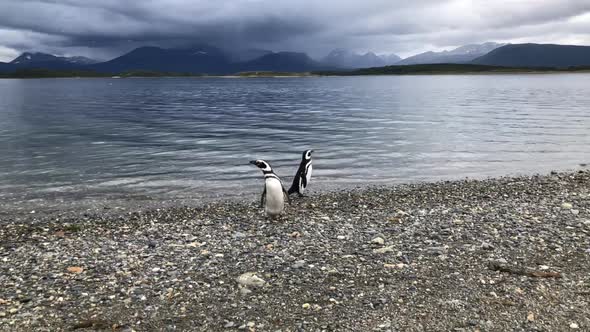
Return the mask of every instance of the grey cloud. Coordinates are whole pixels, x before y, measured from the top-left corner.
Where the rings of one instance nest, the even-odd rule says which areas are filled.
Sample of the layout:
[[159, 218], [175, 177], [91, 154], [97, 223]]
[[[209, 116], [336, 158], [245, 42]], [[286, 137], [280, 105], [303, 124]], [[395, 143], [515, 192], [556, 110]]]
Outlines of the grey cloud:
[[226, 1], [186, 0], [123, 1], [115, 0], [90, 1], [86, 0], [3, 0], [0, 16], [0, 46], [5, 54], [32, 49], [64, 54], [79, 50], [87, 55], [114, 56], [138, 46], [153, 45], [176, 47], [204, 43], [225, 47], [262, 47], [278, 50], [302, 50], [317, 56], [336, 47], [343, 47], [380, 52], [400, 52], [406, 55], [429, 48], [444, 48], [468, 43], [490, 41], [529, 41], [543, 42], [545, 36], [552, 41], [587, 40], [582, 31], [589, 26], [590, 2], [570, 0], [511, 0], [495, 1], [473, 0], [427, 0], [414, 2], [402, 0], [367, 0], [363, 1], [317, 0], [230, 0]]

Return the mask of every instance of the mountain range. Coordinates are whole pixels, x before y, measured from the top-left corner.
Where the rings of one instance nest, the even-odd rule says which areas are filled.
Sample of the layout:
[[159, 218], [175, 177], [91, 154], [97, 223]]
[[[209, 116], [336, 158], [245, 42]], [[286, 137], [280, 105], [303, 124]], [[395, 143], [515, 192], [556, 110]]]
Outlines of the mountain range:
[[35, 67], [49, 69], [68, 69], [73, 67], [91, 65], [99, 62], [98, 61], [80, 56], [66, 57], [62, 57], [44, 53], [35, 53], [25, 52], [7, 64], [7, 67], [12, 67], [16, 69]]
[[430, 64], [443, 63], [455, 63], [457, 64], [468, 63], [479, 57], [507, 44], [502, 44], [491, 42], [481, 44], [475, 44], [465, 45], [449, 51], [435, 52], [431, 51], [411, 56], [396, 63], [396, 65]]
[[386, 66], [395, 64], [402, 60], [398, 55], [392, 54], [388, 54], [379, 56], [372, 52], [368, 52], [364, 54], [360, 54], [344, 49], [335, 49], [320, 61], [329, 66], [347, 69], [351, 69]]
[[167, 49], [156, 47], [142, 47], [135, 49], [130, 52], [109, 61], [88, 66], [87, 68], [99, 72], [118, 73], [127, 71], [144, 70], [166, 72], [200, 73], [223, 74], [228, 73], [228, 67], [231, 62], [224, 52], [214, 47], [206, 46], [199, 46], [185, 49]]
[[301, 72], [327, 70], [346, 70], [394, 65], [433, 64], [443, 63], [474, 64], [514, 67], [555, 67], [590, 66], [590, 46], [578, 46], [543, 44], [510, 44], [484, 43], [467, 45], [449, 51], [421, 53], [401, 60], [396, 54], [377, 55], [372, 52], [361, 54], [343, 49], [336, 49], [320, 60], [314, 60], [305, 53], [291, 52], [275, 52], [258, 49], [239, 50], [233, 52], [206, 45], [202, 45], [179, 49], [169, 49], [157, 47], [141, 47], [106, 62], [100, 62], [84, 57], [67, 57], [41, 53], [26, 52], [9, 63], [0, 63], [0, 72], [13, 72], [23, 69], [82, 70], [113, 74], [132, 71], [149, 71], [200, 74], [230, 74], [247, 71]]

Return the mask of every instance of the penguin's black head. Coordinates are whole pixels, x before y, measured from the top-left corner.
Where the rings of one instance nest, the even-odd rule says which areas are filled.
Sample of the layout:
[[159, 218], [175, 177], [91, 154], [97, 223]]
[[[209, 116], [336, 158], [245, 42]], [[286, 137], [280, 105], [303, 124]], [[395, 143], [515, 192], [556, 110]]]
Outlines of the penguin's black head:
[[265, 172], [269, 172], [272, 171], [270, 164], [263, 160], [253, 160], [249, 162], [249, 163], [254, 165], [261, 169], [261, 170]]
[[303, 152], [302, 159], [305, 160], [310, 160], [311, 158], [311, 156], [314, 151], [314, 150], [309, 149], [311, 150], [306, 150]]

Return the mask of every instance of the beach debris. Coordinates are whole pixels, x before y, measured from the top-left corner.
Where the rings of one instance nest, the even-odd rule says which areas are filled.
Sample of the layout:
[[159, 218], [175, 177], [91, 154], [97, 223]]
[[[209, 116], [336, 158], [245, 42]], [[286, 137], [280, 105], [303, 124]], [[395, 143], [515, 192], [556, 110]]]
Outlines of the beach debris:
[[85, 320], [75, 324], [71, 327], [72, 330], [85, 329], [91, 328], [97, 330], [104, 330], [111, 329], [112, 325], [105, 321], [103, 320], [91, 319], [89, 320]]
[[70, 266], [72, 267], [68, 267], [67, 270], [70, 273], [74, 274], [78, 274], [84, 271], [82, 267], [74, 266]]
[[557, 272], [549, 271], [542, 271], [528, 270], [523, 268], [519, 268], [511, 267], [505, 264], [500, 263], [496, 261], [491, 261], [489, 264], [489, 268], [492, 270], [502, 272], [518, 275], [533, 277], [538, 278], [560, 278], [562, 277], [561, 273]]

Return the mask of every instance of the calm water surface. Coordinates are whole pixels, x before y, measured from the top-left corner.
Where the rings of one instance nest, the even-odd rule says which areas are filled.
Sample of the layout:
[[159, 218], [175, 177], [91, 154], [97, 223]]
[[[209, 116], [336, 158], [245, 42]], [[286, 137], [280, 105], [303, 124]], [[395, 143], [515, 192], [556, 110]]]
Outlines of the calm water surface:
[[199, 199], [230, 195], [257, 194], [262, 186], [261, 174], [247, 161], [257, 158], [268, 159], [285, 182], [289, 182], [297, 167], [302, 149], [316, 149], [312, 187], [329, 189], [368, 183], [391, 183], [544, 172], [554, 169], [571, 169], [590, 162], [590, 74], [565, 74], [560, 75], [489, 75], [228, 79], [80, 79], [0, 80], [0, 201], [5, 207], [26, 202], [103, 198]]

